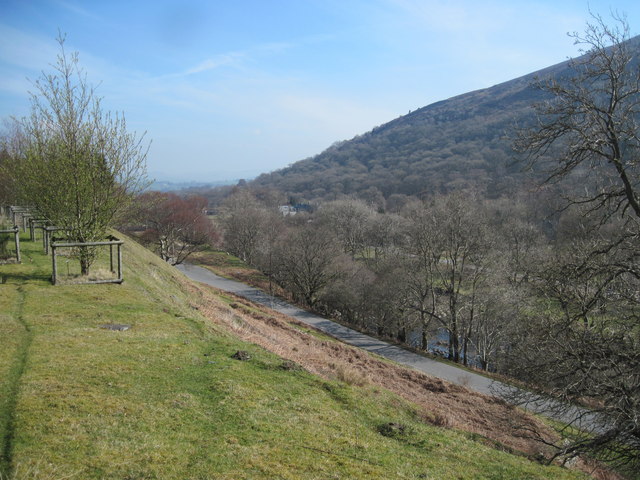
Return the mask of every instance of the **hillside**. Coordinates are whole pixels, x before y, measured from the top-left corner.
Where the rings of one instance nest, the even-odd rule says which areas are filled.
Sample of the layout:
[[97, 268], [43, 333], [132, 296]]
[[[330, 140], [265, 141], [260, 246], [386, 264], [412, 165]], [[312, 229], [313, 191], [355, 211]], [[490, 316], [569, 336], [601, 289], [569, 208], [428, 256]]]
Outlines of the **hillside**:
[[[492, 87], [464, 94], [426, 106], [389, 122], [351, 140], [337, 143], [316, 156], [297, 162], [286, 168], [262, 175], [252, 182], [254, 186], [275, 188], [287, 194], [306, 199], [332, 198], [340, 194], [356, 194], [368, 200], [374, 200], [382, 195], [386, 198], [393, 194], [417, 195], [449, 191], [472, 186], [496, 196], [520, 187], [525, 179], [512, 147], [515, 134], [514, 126], [526, 126], [533, 121], [533, 104], [544, 99], [544, 93], [532, 86], [537, 79], [555, 78], [560, 81], [573, 73], [567, 61], [550, 67]], [[640, 52], [640, 37], [634, 37], [630, 42], [631, 48]]]
[[[129, 239], [124, 250], [124, 285], [50, 285], [50, 260], [41, 253], [41, 245], [23, 238], [23, 264], [0, 265], [0, 333], [4, 347], [0, 351], [0, 478], [9, 479], [126, 479], [395, 478], [581, 478], [577, 473], [528, 461], [526, 455], [506, 453], [518, 449], [535, 456], [530, 444], [508, 422], [544, 427], [504, 404], [387, 363], [347, 347], [276, 314], [188, 281], [178, 272]], [[401, 378], [406, 390], [416, 389], [414, 398], [395, 394], [384, 383], [393, 376]], [[128, 324], [130, 330], [115, 331], [102, 328], [103, 324]], [[248, 362], [232, 358], [237, 351], [249, 352]]]

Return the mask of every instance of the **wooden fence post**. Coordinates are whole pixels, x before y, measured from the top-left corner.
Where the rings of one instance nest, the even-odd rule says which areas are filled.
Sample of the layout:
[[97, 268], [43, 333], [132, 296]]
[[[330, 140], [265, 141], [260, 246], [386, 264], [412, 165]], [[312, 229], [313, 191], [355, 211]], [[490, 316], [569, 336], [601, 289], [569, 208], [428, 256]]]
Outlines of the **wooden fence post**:
[[121, 242], [117, 244], [118, 268], [118, 279], [119, 283], [122, 283], [123, 279], [122, 264], [122, 251], [121, 253], [122, 242]]
[[[17, 263], [21, 263], [20, 240], [19, 236], [20, 234], [20, 230], [18, 226], [14, 224], [14, 227], [10, 229], [6, 229], [0, 230], [0, 234], [14, 234], [14, 239], [16, 252], [15, 254]], [[8, 238], [7, 241], [8, 244]]]
[[14, 237], [16, 250], [16, 254], [17, 262], [21, 263], [20, 242], [19, 233], [19, 229], [17, 225], [14, 225]]
[[56, 252], [56, 248], [55, 243], [54, 241], [51, 245], [52, 257], [52, 281], [53, 285], [56, 285], [57, 281], [57, 271]]

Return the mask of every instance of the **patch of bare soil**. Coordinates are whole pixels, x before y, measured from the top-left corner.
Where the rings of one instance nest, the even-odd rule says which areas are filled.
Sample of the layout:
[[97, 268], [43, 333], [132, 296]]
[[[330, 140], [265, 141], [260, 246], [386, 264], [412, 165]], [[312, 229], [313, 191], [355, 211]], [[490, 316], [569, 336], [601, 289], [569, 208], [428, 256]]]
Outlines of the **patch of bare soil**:
[[[214, 288], [203, 285], [190, 285], [202, 313], [214, 322], [232, 331], [242, 339], [259, 345], [285, 359], [327, 379], [338, 379], [357, 386], [372, 385], [389, 390], [418, 405], [422, 418], [427, 422], [437, 426], [465, 431], [478, 435], [489, 445], [515, 453], [520, 452], [532, 458], [549, 458], [552, 450], [544, 443], [558, 440], [557, 434], [535, 417], [496, 398], [477, 393], [465, 387], [449, 383], [407, 367], [399, 366], [356, 348], [337, 341], [323, 339], [322, 335], [315, 335], [313, 327], [239, 297], [229, 306], [219, 299]], [[596, 468], [595, 478], [606, 479], [616, 478]], [[583, 465], [581, 470], [587, 469], [594, 475], [594, 470]]]

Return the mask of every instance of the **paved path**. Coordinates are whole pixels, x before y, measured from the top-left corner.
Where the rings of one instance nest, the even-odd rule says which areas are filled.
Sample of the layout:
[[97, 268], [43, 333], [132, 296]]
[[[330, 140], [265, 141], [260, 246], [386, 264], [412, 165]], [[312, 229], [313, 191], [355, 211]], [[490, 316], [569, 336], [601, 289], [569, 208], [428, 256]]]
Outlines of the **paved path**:
[[419, 355], [383, 341], [364, 334], [322, 317], [293, 306], [258, 289], [239, 282], [223, 278], [202, 267], [188, 264], [181, 264], [176, 267], [192, 279], [238, 295], [265, 306], [310, 325], [344, 342], [409, 366], [428, 374], [450, 382], [464, 385], [481, 393], [495, 395], [491, 385], [498, 386], [495, 382], [483, 376]]
[[[427, 374], [453, 383], [463, 385], [477, 392], [494, 396], [499, 396], [514, 388], [458, 367], [425, 357], [364, 334], [289, 304], [258, 289], [239, 282], [223, 278], [202, 267], [188, 264], [181, 264], [176, 267], [192, 279], [235, 294], [270, 308], [314, 327], [344, 342], [414, 368]], [[542, 413], [568, 423], [575, 420], [576, 413], [583, 418], [575, 423], [578, 427], [587, 428], [600, 424], [593, 415], [577, 409], [562, 413], [550, 414], [550, 406], [557, 405], [554, 401], [528, 394], [528, 401], [524, 407], [535, 412]]]

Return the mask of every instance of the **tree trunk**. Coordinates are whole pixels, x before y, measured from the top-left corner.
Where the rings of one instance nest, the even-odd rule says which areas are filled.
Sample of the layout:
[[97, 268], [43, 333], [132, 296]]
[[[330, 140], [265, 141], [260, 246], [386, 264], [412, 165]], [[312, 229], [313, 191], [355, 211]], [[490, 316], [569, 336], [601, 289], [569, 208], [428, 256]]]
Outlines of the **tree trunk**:
[[92, 258], [91, 253], [87, 247], [79, 247], [80, 251], [79, 255], [80, 259], [81, 275], [84, 276], [88, 276]]
[[454, 319], [451, 324], [450, 333], [449, 346], [450, 344], [450, 354], [451, 358], [454, 362], [459, 363], [460, 359], [460, 347], [458, 327], [457, 323], [457, 319]]
[[398, 331], [397, 340], [403, 344], [406, 344], [407, 335], [406, 334], [406, 328], [405, 326], [402, 322], [399, 326]]
[[423, 323], [422, 327], [421, 338], [421, 346], [422, 350], [427, 351], [428, 349], [428, 333]]

